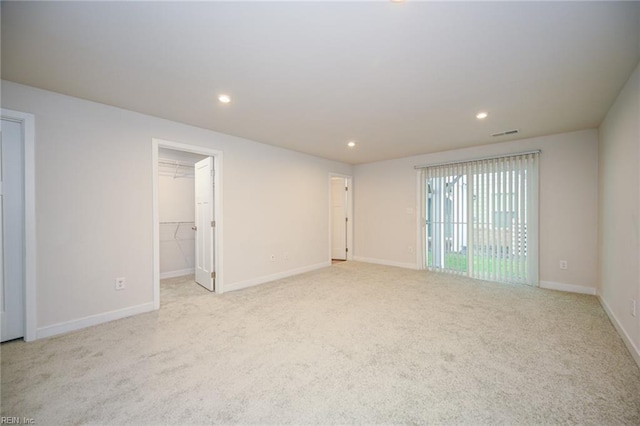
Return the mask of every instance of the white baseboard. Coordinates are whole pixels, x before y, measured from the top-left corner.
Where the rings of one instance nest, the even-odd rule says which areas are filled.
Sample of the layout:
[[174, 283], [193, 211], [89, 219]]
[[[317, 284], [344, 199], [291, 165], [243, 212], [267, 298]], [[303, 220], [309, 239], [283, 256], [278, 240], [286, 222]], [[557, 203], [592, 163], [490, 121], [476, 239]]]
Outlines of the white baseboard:
[[160, 279], [164, 279], [177, 277], [182, 276], [195, 274], [195, 268], [189, 268], [187, 269], [164, 272], [160, 273]]
[[548, 281], [539, 281], [539, 287], [545, 289], [555, 290], [576, 293], [592, 295], [596, 295], [596, 290], [595, 288], [577, 285], [571, 284], [560, 283]]
[[36, 330], [36, 339], [45, 338], [77, 330], [115, 320], [143, 313], [149, 312], [154, 310], [154, 306], [153, 302], [147, 303], [131, 307], [90, 316], [67, 322], [55, 324], [50, 326], [43, 327]]
[[609, 307], [608, 305], [600, 295], [597, 295], [598, 298], [602, 307], [607, 315], [630, 352], [632, 356], [640, 368], [640, 348], [636, 347], [633, 342]]
[[405, 263], [387, 260], [381, 259], [369, 258], [357, 256], [354, 256], [353, 260], [368, 263], [390, 266], [398, 267], [407, 269], [411, 269], [415, 270], [419, 269], [417, 264], [411, 263]]
[[282, 272], [261, 277], [249, 280], [229, 284], [225, 284], [224, 288], [225, 292], [239, 290], [272, 281], [308, 272], [330, 266], [332, 262], [328, 261], [320, 263]]

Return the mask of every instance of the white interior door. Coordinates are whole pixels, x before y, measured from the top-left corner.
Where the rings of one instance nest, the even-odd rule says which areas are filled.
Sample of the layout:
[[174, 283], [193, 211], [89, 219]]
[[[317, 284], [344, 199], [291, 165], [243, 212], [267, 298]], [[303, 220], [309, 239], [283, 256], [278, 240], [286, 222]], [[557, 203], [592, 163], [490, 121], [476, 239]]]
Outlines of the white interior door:
[[331, 194], [332, 210], [331, 219], [332, 232], [331, 253], [332, 259], [339, 260], [347, 260], [347, 203], [346, 178], [333, 177], [331, 180]]
[[200, 161], [195, 164], [195, 221], [196, 225], [195, 250], [195, 268], [196, 282], [211, 291], [214, 291], [215, 280], [214, 277], [214, 253], [213, 248], [215, 223], [214, 218], [214, 165], [212, 156]]
[[3, 119], [1, 123], [0, 144], [0, 230], [2, 237], [2, 244], [0, 244], [0, 252], [1, 310], [1, 340], [6, 341], [24, 336], [24, 169], [24, 158], [22, 138], [22, 123]]

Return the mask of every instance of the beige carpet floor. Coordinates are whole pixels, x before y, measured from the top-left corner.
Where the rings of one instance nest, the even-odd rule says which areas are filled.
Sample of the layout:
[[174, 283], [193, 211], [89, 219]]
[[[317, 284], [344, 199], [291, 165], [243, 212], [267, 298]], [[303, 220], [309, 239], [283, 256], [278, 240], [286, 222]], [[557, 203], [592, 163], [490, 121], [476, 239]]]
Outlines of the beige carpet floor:
[[33, 417], [39, 425], [92, 424], [307, 424], [553, 424], [640, 425], [640, 372], [595, 297], [477, 281], [457, 277], [347, 261], [324, 269], [237, 292], [215, 296], [180, 278], [162, 282], [162, 310], [31, 343], [14, 341], [1, 346], [1, 415]]

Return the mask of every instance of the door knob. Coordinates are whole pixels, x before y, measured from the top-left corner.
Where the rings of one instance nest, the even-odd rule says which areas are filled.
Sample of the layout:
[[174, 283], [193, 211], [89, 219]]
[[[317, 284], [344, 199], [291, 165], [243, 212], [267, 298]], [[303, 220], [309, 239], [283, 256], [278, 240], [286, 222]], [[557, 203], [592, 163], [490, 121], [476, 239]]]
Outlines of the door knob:
[[191, 229], [195, 231], [197, 231], [197, 226], [192, 226], [192, 228]]

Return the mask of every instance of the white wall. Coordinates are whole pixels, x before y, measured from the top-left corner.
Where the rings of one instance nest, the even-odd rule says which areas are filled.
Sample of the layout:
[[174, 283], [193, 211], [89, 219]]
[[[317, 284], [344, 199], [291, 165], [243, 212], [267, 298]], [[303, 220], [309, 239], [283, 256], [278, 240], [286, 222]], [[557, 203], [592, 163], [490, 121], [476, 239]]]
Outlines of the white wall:
[[[496, 144], [355, 166], [354, 172], [356, 184], [355, 197], [355, 250], [356, 258], [409, 267], [416, 267], [417, 224], [416, 215], [418, 211], [417, 180], [415, 166], [541, 149], [540, 166], [540, 277], [541, 285], [570, 285], [575, 290], [595, 293], [597, 269], [597, 161], [598, 143], [596, 130], [587, 130]], [[559, 260], [568, 260], [569, 270], [559, 270]]]
[[[97, 316], [95, 322], [100, 321], [100, 314], [151, 304], [153, 291], [152, 202], [152, 138], [181, 142], [223, 151], [224, 272], [226, 285], [239, 284], [273, 275], [329, 263], [328, 173], [352, 174], [351, 166], [137, 113], [12, 83], [2, 81], [2, 107], [35, 114], [36, 127], [36, 150], [37, 327], [41, 329]], [[119, 292], [114, 291], [114, 278], [127, 277], [127, 289]], [[270, 262], [270, 254], [278, 255], [278, 261]], [[287, 261], [281, 257], [284, 251], [290, 253]]]
[[195, 217], [195, 207], [194, 178], [192, 174], [190, 177], [181, 177], [175, 178], [174, 177], [160, 174], [159, 179], [158, 196], [159, 218], [161, 222], [189, 221], [194, 223]]
[[628, 344], [640, 365], [640, 310], [635, 318], [631, 314], [631, 299], [640, 303], [640, 172], [640, 64], [621, 91], [600, 127], [599, 176], [599, 293], [605, 307]]

